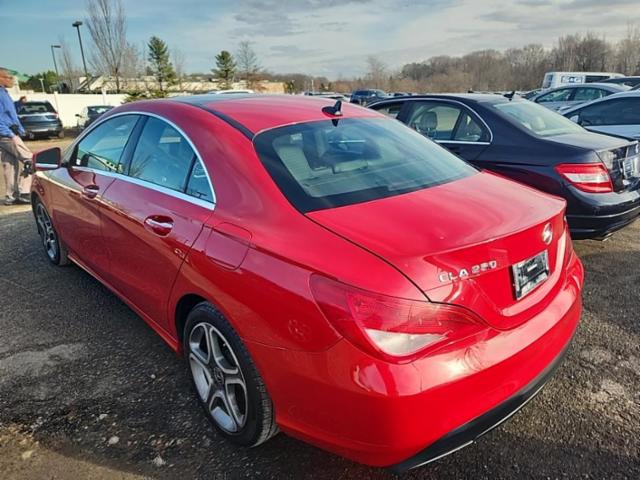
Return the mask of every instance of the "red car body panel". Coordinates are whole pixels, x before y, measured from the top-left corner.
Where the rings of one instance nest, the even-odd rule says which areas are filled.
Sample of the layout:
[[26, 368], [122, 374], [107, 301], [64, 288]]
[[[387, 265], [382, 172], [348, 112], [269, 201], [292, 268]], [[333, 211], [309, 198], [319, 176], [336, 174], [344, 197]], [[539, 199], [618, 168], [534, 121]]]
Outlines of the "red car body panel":
[[[179, 353], [181, 349], [181, 324], [176, 321], [180, 303], [192, 297], [208, 300], [222, 312], [244, 340], [274, 402], [277, 422], [285, 432], [357, 461], [382, 466], [403, 461], [466, 422], [485, 413], [527, 385], [566, 348], [580, 318], [583, 271], [565, 229], [563, 201], [486, 173], [407, 194], [303, 215], [290, 204], [265, 169], [243, 127], [252, 133], [290, 123], [327, 120], [320, 107], [332, 104], [326, 100], [289, 97], [256, 97], [218, 101], [195, 106], [173, 101], [137, 102], [112, 110], [97, 123], [124, 112], [147, 112], [169, 120], [186, 132], [208, 170], [216, 194], [215, 208], [209, 209], [121, 179], [63, 168], [37, 173], [33, 189], [46, 205], [73, 260], [94, 274], [146, 320]], [[407, 299], [451, 303], [470, 309], [484, 319], [487, 327], [480, 333], [407, 363], [389, 363], [363, 352], [338, 333], [316, 305], [309, 282], [315, 272], [371, 292]], [[515, 302], [508, 276], [511, 264], [533, 256], [548, 247], [551, 277], [523, 299]], [[459, 270], [495, 258], [498, 268], [472, 277], [441, 282], [440, 273]], [[171, 219], [174, 228], [164, 236], [145, 227], [145, 219], [156, 216]], [[343, 105], [343, 118], [382, 118], [378, 113], [355, 106]], [[94, 199], [82, 196], [82, 187], [100, 181], [101, 191]], [[550, 246], [543, 244], [540, 232], [550, 222], [554, 234]]]

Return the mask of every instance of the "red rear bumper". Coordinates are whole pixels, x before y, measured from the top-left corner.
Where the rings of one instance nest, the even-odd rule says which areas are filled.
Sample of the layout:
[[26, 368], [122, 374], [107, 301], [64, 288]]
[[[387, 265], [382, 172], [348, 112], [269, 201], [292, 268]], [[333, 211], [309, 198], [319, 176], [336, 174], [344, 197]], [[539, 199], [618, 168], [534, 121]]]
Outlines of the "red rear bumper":
[[[425, 463], [464, 445], [512, 414], [539, 390], [559, 363], [579, 322], [581, 307], [580, 293], [583, 280], [583, 267], [575, 256], [569, 265], [564, 285], [549, 307], [519, 327], [506, 331], [492, 330], [463, 344], [404, 365], [390, 364], [370, 357], [343, 340], [327, 351], [313, 354], [280, 350], [252, 343], [248, 345], [264, 377], [274, 401], [278, 425], [287, 433], [359, 462], [376, 466], [396, 466], [400, 471]], [[279, 368], [271, 368], [275, 361]]]

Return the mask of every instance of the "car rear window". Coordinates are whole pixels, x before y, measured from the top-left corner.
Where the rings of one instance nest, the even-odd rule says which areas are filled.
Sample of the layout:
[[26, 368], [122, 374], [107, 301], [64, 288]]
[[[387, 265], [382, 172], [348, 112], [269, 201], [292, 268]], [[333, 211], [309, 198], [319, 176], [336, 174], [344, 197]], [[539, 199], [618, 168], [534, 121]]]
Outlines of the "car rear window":
[[49, 113], [55, 113], [55, 110], [52, 105], [48, 102], [29, 102], [22, 105], [17, 113], [20, 114], [26, 114]]
[[514, 100], [501, 103], [488, 103], [487, 106], [495, 110], [509, 121], [516, 124], [541, 137], [584, 132], [583, 128], [562, 116], [542, 106], [527, 100]]
[[350, 119], [318, 121], [281, 127], [261, 133], [254, 140], [254, 146], [265, 167], [288, 200], [301, 212], [319, 210], [379, 199], [414, 191], [456, 180], [477, 173], [476, 169], [436, 144], [397, 121], [382, 119]]
[[106, 112], [112, 109], [114, 107], [108, 106], [90, 106], [92, 107], [88, 107], [88, 112], [92, 114], [101, 114]]

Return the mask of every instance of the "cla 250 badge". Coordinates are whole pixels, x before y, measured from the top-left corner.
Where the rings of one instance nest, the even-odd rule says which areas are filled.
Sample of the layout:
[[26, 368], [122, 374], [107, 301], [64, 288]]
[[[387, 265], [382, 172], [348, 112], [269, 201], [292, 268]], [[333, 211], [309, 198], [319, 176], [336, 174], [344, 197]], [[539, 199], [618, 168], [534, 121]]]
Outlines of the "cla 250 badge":
[[497, 268], [497, 261], [491, 260], [486, 262], [471, 266], [469, 269], [463, 268], [456, 272], [441, 272], [438, 277], [441, 283], [445, 283], [460, 279], [466, 278], [488, 271], [492, 270]]

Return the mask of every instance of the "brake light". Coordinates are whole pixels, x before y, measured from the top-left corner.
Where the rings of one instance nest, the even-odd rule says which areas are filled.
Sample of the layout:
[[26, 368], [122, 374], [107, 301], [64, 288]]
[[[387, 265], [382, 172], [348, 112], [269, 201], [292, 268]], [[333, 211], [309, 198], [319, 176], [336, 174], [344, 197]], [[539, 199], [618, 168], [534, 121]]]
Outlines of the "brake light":
[[604, 193], [613, 192], [613, 185], [607, 169], [603, 163], [589, 163], [587, 164], [560, 164], [555, 167], [557, 172], [574, 186], [580, 190], [591, 193]]
[[345, 338], [364, 351], [385, 360], [397, 363], [409, 360], [419, 354], [423, 355], [442, 346], [470, 336], [488, 328], [476, 315], [465, 309], [451, 305], [411, 300], [387, 296], [355, 288], [319, 275], [313, 275], [310, 282], [311, 290], [317, 304], [327, 319]]

